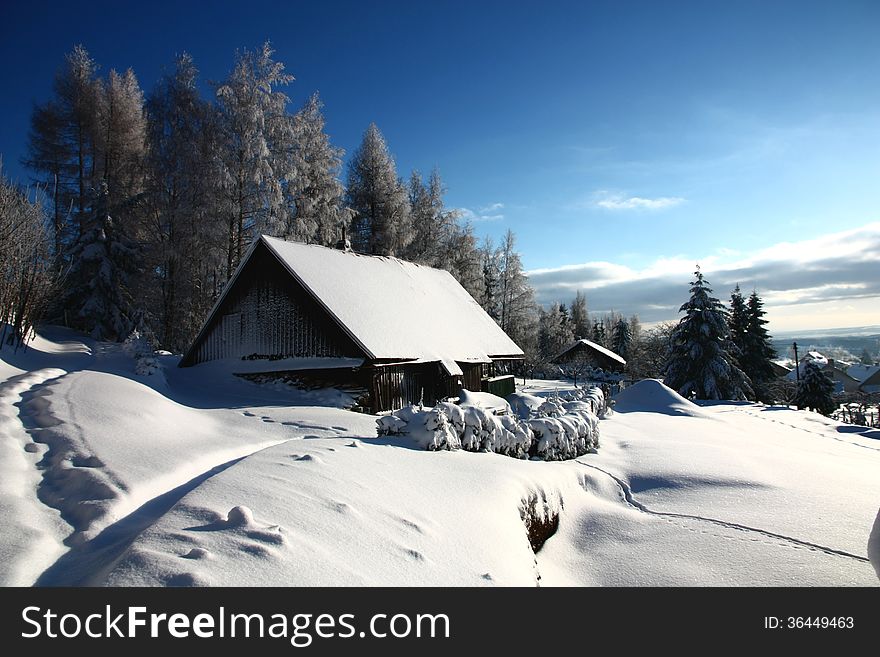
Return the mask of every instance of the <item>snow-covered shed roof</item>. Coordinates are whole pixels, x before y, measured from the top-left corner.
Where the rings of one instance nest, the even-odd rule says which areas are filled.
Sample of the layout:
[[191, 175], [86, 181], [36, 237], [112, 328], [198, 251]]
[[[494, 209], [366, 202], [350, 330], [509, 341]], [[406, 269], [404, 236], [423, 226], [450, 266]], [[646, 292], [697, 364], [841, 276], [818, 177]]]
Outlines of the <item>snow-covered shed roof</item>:
[[594, 350], [611, 359], [623, 365], [626, 365], [626, 360], [616, 353], [598, 344], [586, 339], [579, 339], [572, 344], [560, 353], [557, 357], [553, 359], [554, 362], [565, 356], [570, 351], [580, 346], [584, 346], [590, 349]]
[[370, 358], [444, 362], [455, 371], [454, 362], [489, 362], [494, 357], [522, 357], [522, 351], [448, 272], [390, 257], [364, 255], [342, 250], [287, 241], [262, 235], [244, 257], [238, 271], [242, 269], [258, 243], [264, 243], [291, 274], [340, 325]]

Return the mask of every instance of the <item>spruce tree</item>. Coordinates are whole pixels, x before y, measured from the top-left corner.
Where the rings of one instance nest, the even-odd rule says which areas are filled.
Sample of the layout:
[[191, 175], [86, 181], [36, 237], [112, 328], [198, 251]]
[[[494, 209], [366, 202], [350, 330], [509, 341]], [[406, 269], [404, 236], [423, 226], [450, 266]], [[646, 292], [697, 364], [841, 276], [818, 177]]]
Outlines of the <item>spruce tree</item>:
[[622, 317], [615, 324], [612, 341], [612, 350], [627, 361], [630, 357], [632, 340], [632, 336], [629, 322]]
[[833, 381], [812, 361], [808, 361], [798, 385], [794, 401], [798, 409], [811, 409], [824, 415], [829, 415], [837, 408], [833, 398], [834, 386]]
[[591, 336], [591, 341], [601, 346], [606, 346], [607, 339], [604, 322], [599, 320], [594, 320]]
[[746, 310], [747, 321], [740, 361], [741, 366], [752, 382], [755, 396], [758, 400], [767, 402], [772, 401], [768, 385], [776, 378], [771, 362], [776, 356], [769, 334], [765, 326], [767, 322], [764, 318], [763, 302], [754, 290], [748, 300]]
[[698, 399], [718, 400], [723, 399], [740, 400], [745, 399], [753, 393], [748, 378], [738, 366], [731, 352], [735, 347], [731, 341], [724, 307], [718, 299], [710, 295], [712, 291], [698, 266], [690, 291], [690, 300], [680, 307], [680, 312], [687, 313], [679, 322], [672, 335], [670, 353], [665, 369], [665, 384], [686, 397], [693, 395]]
[[122, 340], [136, 325], [136, 314], [130, 287], [130, 280], [139, 263], [138, 246], [125, 234], [124, 227], [113, 220], [108, 204], [110, 194], [105, 183], [101, 189], [94, 204], [96, 209], [92, 218], [87, 222], [81, 235], [74, 243], [70, 251], [70, 267], [66, 280], [66, 293], [65, 306], [69, 311], [68, 321], [72, 326], [90, 334], [95, 339]]
[[744, 352], [746, 341], [746, 335], [748, 328], [748, 314], [745, 300], [741, 292], [739, 284], [737, 284], [731, 295], [730, 303], [729, 322], [730, 338], [741, 354]]

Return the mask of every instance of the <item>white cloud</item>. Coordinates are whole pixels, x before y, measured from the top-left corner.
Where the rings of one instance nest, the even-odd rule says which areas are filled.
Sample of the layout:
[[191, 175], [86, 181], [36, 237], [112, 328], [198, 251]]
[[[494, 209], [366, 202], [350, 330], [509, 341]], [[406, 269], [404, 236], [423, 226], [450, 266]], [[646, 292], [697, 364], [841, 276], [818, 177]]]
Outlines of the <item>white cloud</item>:
[[[712, 254], [702, 258], [680, 255], [656, 259], [637, 268], [601, 261], [530, 271], [528, 275], [540, 302], [569, 301], [579, 289], [586, 290], [590, 309], [599, 313], [614, 309], [629, 314], [638, 313], [645, 322], [673, 320], [679, 316], [678, 307], [686, 300], [688, 285], [697, 262], [719, 299], [727, 300], [733, 287], [738, 283], [746, 293], [755, 287], [765, 302], [772, 328], [806, 328], [810, 326], [841, 326], [842, 316], [857, 324], [880, 324], [880, 221], [856, 229], [828, 234], [819, 238], [778, 244], [747, 254], [719, 248]], [[812, 323], [797, 325], [791, 323], [812, 316]], [[840, 312], [845, 305], [851, 305], [856, 311]]]
[[499, 211], [505, 207], [503, 203], [499, 202], [494, 202], [485, 206], [479, 207], [476, 211], [471, 209], [462, 207], [456, 209], [464, 220], [474, 222], [489, 222], [503, 220], [505, 215]]
[[687, 201], [680, 197], [668, 197], [646, 198], [635, 196], [628, 197], [618, 194], [610, 195], [606, 194], [595, 200], [595, 205], [602, 208], [612, 210], [659, 210], [677, 206]]

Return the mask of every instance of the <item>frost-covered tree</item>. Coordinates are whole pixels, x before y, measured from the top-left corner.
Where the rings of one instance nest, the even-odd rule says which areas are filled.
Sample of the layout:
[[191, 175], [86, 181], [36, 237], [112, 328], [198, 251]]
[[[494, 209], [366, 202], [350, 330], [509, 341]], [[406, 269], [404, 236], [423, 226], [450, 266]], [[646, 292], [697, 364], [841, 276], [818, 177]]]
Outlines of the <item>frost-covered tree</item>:
[[[105, 182], [109, 193], [108, 201], [109, 207], [118, 208], [124, 201], [142, 192], [143, 162], [146, 143], [146, 123], [144, 115], [144, 97], [133, 70], [129, 69], [121, 75], [112, 69], [106, 81], [98, 80], [96, 84], [96, 120], [95, 167], [99, 178]], [[118, 222], [122, 217], [116, 216]]]
[[769, 386], [775, 378], [772, 362], [776, 355], [770, 336], [765, 326], [768, 322], [764, 318], [763, 302], [754, 290], [746, 303], [746, 329], [741, 350], [740, 363], [743, 370], [751, 380], [756, 399], [763, 401], [772, 401]]
[[26, 193], [10, 184], [0, 168], [0, 350], [7, 344], [15, 348], [26, 342], [32, 329], [44, 316], [51, 295], [54, 291], [57, 275], [52, 266], [51, 242], [42, 208], [39, 203], [30, 201]]
[[869, 365], [873, 364], [873, 359], [870, 353], [867, 348], [864, 348], [860, 356], [859, 361], [862, 364]]
[[125, 233], [123, 226], [113, 221], [109, 211], [109, 190], [103, 185], [94, 204], [95, 213], [71, 248], [70, 255], [71, 266], [65, 281], [66, 289], [65, 307], [68, 312], [68, 322], [74, 327], [88, 333], [96, 339], [120, 340], [128, 335], [137, 319], [130, 287], [131, 276], [137, 270], [139, 254], [137, 247]]
[[[499, 315], [498, 322], [501, 328], [517, 343], [525, 341], [535, 325], [535, 307], [534, 292], [529, 283], [522, 266], [520, 255], [515, 249], [516, 243], [514, 233], [508, 229], [500, 246], [497, 255], [499, 276]], [[564, 321], [560, 307], [560, 321]], [[566, 329], [570, 335], [571, 330], [569, 325]]]
[[447, 258], [446, 252], [450, 238], [454, 232], [459, 213], [455, 210], [445, 210], [443, 197], [446, 191], [441, 179], [439, 171], [436, 167], [432, 172], [426, 185], [418, 171], [412, 171], [408, 189], [413, 239], [406, 252], [407, 259], [422, 264], [443, 268]]
[[549, 309], [540, 311], [539, 326], [539, 346], [541, 354], [545, 360], [550, 360], [557, 356], [573, 342], [571, 327], [566, 325], [563, 318], [563, 314], [559, 303], [553, 303]]
[[362, 142], [353, 155], [349, 164], [346, 194], [348, 207], [353, 211], [351, 239], [353, 249], [362, 253], [381, 255], [404, 256], [413, 238], [408, 195], [404, 186], [398, 178], [394, 161], [388, 150], [385, 140], [375, 123], [371, 123], [364, 134]]
[[630, 355], [632, 340], [632, 335], [630, 325], [628, 321], [621, 316], [614, 327], [612, 338], [612, 350], [626, 360], [630, 359]]
[[826, 375], [814, 361], [808, 361], [798, 385], [797, 391], [794, 398], [794, 402], [799, 409], [811, 409], [824, 415], [829, 415], [837, 408], [833, 398], [834, 384], [830, 377]]
[[322, 111], [323, 104], [316, 92], [293, 117], [292, 176], [284, 190], [288, 205], [284, 233], [284, 238], [327, 246], [334, 246], [341, 237], [341, 229], [348, 220], [348, 215], [343, 206], [344, 188], [339, 178], [344, 151], [332, 145], [325, 129], [325, 121]]
[[234, 68], [225, 81], [217, 87], [216, 93], [220, 111], [223, 149], [221, 155], [226, 221], [226, 274], [229, 278], [241, 258], [245, 247], [255, 232], [283, 235], [286, 209], [284, 203], [284, 185], [295, 173], [291, 167], [293, 124], [286, 112], [288, 97], [278, 89], [292, 82], [294, 77], [284, 72], [284, 64], [274, 60], [272, 47], [267, 41], [258, 51], [237, 51]]
[[574, 300], [571, 305], [570, 315], [575, 339], [589, 338], [591, 333], [591, 327], [585, 294], [580, 290], [578, 290]]
[[60, 268], [62, 251], [68, 242], [79, 235], [90, 211], [91, 191], [96, 183], [94, 151], [98, 129], [96, 118], [97, 96], [96, 78], [98, 67], [83, 46], [77, 45], [65, 58], [65, 63], [55, 76], [52, 99], [46, 103], [35, 107], [32, 115], [27, 154], [23, 162], [35, 173], [35, 179], [52, 199], [52, 218], [56, 258]]
[[173, 70], [161, 78], [147, 100], [148, 150], [146, 161], [146, 233], [148, 270], [153, 276], [147, 281], [148, 293], [143, 295], [155, 320], [154, 331], [162, 347], [180, 352], [190, 344], [214, 301], [218, 291], [225, 254], [225, 243], [222, 227], [215, 219], [220, 212], [218, 203], [221, 198], [216, 120], [213, 108], [200, 97], [197, 86], [197, 70], [191, 56], [185, 53], [176, 59]]
[[472, 227], [468, 222], [460, 226], [456, 225], [448, 242], [446, 249], [445, 261], [442, 267], [451, 273], [454, 277], [474, 299], [480, 299], [483, 293], [483, 283], [481, 265], [482, 259]]
[[480, 249], [483, 284], [482, 289], [482, 295], [477, 299], [481, 306], [497, 323], [500, 319], [499, 298], [500, 280], [501, 276], [499, 270], [498, 253], [490, 236], [485, 236]]
[[736, 348], [731, 341], [724, 307], [718, 299], [710, 295], [712, 291], [698, 266], [690, 291], [691, 297], [679, 310], [687, 314], [679, 322], [672, 336], [669, 358], [665, 370], [665, 384], [686, 397], [693, 395], [698, 399], [747, 399], [752, 393], [750, 383], [730, 352]]

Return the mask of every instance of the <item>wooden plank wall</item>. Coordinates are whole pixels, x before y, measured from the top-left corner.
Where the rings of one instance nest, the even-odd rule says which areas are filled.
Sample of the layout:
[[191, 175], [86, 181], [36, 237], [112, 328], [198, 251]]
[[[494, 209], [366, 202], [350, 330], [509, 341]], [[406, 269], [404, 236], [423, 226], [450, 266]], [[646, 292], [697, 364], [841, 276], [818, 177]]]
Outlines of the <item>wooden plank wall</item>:
[[196, 349], [194, 363], [224, 358], [346, 357], [364, 357], [363, 353], [264, 247], [260, 246], [253, 256], [247, 269], [241, 273]]

